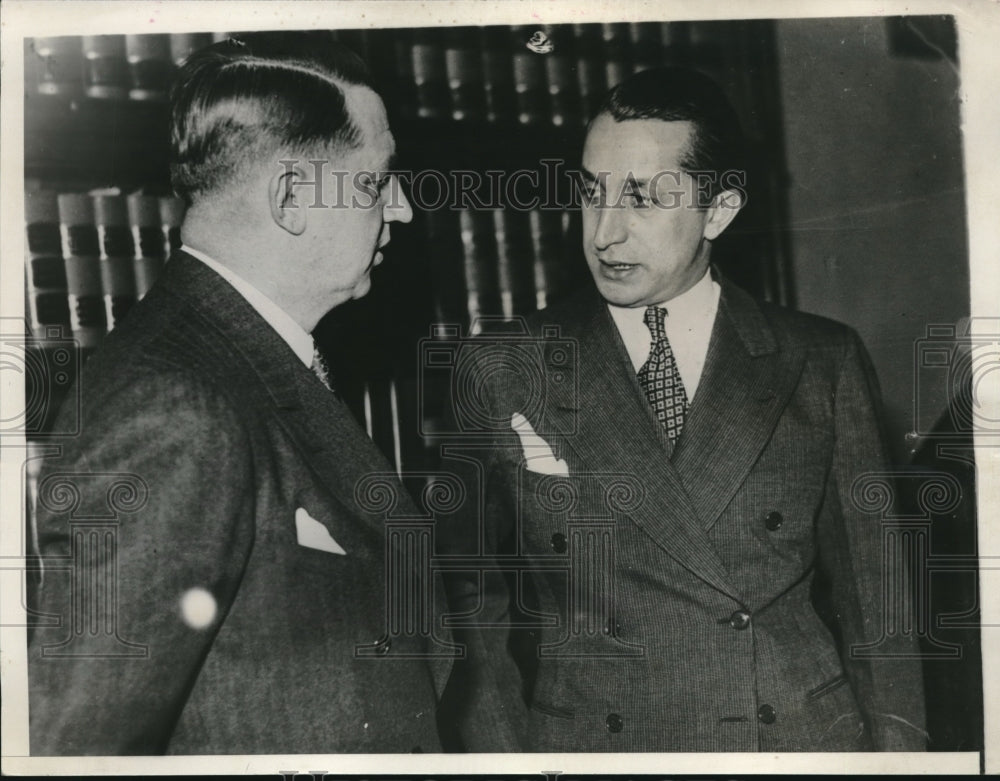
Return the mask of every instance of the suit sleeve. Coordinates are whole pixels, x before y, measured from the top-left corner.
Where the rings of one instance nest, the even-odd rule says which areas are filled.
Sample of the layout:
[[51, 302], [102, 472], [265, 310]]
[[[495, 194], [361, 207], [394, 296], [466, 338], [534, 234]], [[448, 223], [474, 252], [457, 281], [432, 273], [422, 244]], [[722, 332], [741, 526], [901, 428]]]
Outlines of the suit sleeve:
[[[242, 420], [218, 391], [190, 377], [150, 372], [85, 410], [81, 436], [46, 466], [39, 483], [38, 544], [43, 570], [32, 599], [34, 609], [59, 620], [57, 625], [34, 630], [29, 640], [31, 754], [36, 755], [118, 755], [163, 753], [207, 652], [232, 603], [253, 542], [254, 504], [252, 453]], [[114, 498], [112, 484], [126, 493]]]
[[877, 509], [859, 494], [857, 480], [867, 475], [879, 475], [878, 481], [887, 480], [887, 462], [879, 418], [880, 396], [873, 368], [862, 343], [852, 331], [838, 377], [835, 396], [836, 440], [832, 473], [818, 527], [821, 560], [830, 584], [832, 606], [841, 635], [841, 654], [877, 751], [921, 751], [926, 749], [926, 737], [921, 667], [917, 637], [899, 629], [912, 626], [911, 579], [905, 575], [905, 566], [895, 570], [884, 563], [892, 553], [892, 536], [887, 533], [884, 508]]

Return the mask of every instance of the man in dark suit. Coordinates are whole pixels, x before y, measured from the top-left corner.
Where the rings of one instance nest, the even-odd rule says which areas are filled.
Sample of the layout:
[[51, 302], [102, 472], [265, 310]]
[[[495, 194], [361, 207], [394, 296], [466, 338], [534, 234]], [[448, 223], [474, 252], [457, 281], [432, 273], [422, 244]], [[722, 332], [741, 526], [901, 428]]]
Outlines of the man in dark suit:
[[[711, 267], [711, 246], [743, 206], [738, 120], [718, 87], [700, 74], [676, 68], [640, 72], [613, 89], [588, 129], [583, 154], [583, 248], [595, 285], [531, 318], [534, 346], [512, 339], [505, 362], [502, 341], [463, 348], [483, 372], [473, 394], [455, 399], [456, 410], [486, 405], [480, 419], [501, 422], [483, 463], [483, 545], [496, 562], [455, 588], [456, 598], [486, 629], [484, 645], [473, 647], [469, 719], [491, 719], [501, 708], [515, 715], [526, 751], [828, 751], [923, 750], [925, 734], [918, 647], [906, 624], [905, 580], [883, 579], [884, 526], [861, 476], [884, 470], [876, 381], [858, 336], [842, 324], [755, 301]], [[498, 701], [489, 686], [507, 687]]]
[[[451, 662], [429, 660], [426, 635], [387, 635], [385, 518], [359, 507], [355, 490], [364, 476], [392, 471], [323, 376], [309, 332], [329, 309], [366, 293], [393, 223], [411, 220], [410, 206], [388, 173], [395, 147], [384, 109], [359, 59], [322, 35], [252, 35], [219, 43], [190, 57], [178, 77], [172, 108], [172, 181], [189, 206], [182, 233], [184, 248], [170, 259], [162, 278], [89, 362], [81, 377], [82, 429], [46, 467], [39, 480], [38, 547], [44, 571], [31, 603], [43, 624], [30, 637], [30, 722], [32, 754], [144, 754], [400, 752], [441, 750], [434, 714]], [[342, 188], [322, 187], [333, 171], [341, 172]], [[399, 489], [400, 510], [412, 507]]]

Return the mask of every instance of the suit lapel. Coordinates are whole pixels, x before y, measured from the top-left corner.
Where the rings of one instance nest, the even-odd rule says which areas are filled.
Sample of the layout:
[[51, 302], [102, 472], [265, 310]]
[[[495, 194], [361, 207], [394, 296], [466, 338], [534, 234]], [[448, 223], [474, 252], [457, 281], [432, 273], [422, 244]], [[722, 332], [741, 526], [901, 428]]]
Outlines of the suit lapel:
[[[358, 479], [369, 473], [393, 471], [380, 452], [362, 430], [344, 403], [324, 387], [287, 344], [240, 294], [208, 267], [181, 251], [171, 258], [164, 276], [164, 284], [188, 303], [216, 330], [224, 351], [219, 364], [249, 366], [272, 402], [278, 418], [324, 485], [349, 513], [381, 526], [383, 521], [363, 512], [354, 500], [354, 489]], [[404, 502], [410, 500], [401, 488]]]
[[[373, 473], [388, 474], [395, 472], [386, 459], [361, 428], [345, 403], [325, 387], [243, 297], [217, 274], [195, 258], [181, 252], [172, 257], [163, 278], [163, 284], [193, 307], [218, 334], [220, 371], [232, 372], [232, 380], [245, 382], [246, 370], [227, 367], [250, 366], [273, 405], [277, 418], [321, 483], [348, 514], [374, 526], [381, 538], [385, 535], [385, 515], [365, 511], [355, 499], [355, 488], [362, 478]], [[435, 656], [428, 661], [439, 697], [443, 692], [452, 664], [451, 656]], [[419, 517], [419, 513], [402, 483], [397, 481], [399, 501], [393, 513]], [[443, 602], [443, 589], [434, 588], [435, 615], [443, 616], [447, 609]]]
[[[547, 428], [560, 433], [565, 444], [576, 453], [586, 472], [597, 474], [625, 471], [636, 477], [646, 493], [642, 506], [629, 514], [633, 521], [682, 566], [723, 592], [738, 598], [727, 578], [726, 568], [697, 523], [694, 506], [658, 435], [657, 424], [645, 402], [608, 310], [595, 292], [577, 299], [561, 320], [565, 337], [575, 343], [578, 351], [576, 376], [556, 385], [548, 384], [553, 391], [546, 404]], [[565, 371], [564, 360], [554, 367], [551, 361], [546, 372]]]
[[705, 529], [712, 526], [741, 485], [770, 436], [796, 384], [803, 366], [803, 355], [780, 350], [760, 309], [750, 296], [722, 279], [722, 293], [703, 374], [672, 458], [673, 463]]

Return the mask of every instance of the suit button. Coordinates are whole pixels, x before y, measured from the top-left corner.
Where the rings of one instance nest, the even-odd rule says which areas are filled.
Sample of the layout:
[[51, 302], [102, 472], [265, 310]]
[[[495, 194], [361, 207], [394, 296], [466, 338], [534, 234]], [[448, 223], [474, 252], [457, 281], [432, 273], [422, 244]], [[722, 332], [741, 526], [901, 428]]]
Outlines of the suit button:
[[773, 707], [767, 704], [766, 704], [759, 707], [757, 714], [759, 721], [765, 724], [773, 724], [776, 720], [776, 713]]
[[623, 726], [623, 720], [620, 715], [614, 713], [607, 715], [606, 724], [609, 732], [614, 733], [622, 732]]
[[551, 538], [551, 546], [556, 553], [564, 553], [567, 548], [567, 541], [565, 535], [558, 533], [554, 533]]
[[386, 655], [389, 651], [391, 647], [391, 639], [387, 637], [374, 642], [374, 649], [376, 654], [381, 655]]
[[781, 513], [777, 511], [770, 511], [765, 518], [765, 525], [768, 531], [776, 531], [783, 525], [783, 517]]
[[729, 623], [731, 627], [737, 630], [745, 630], [751, 623], [751, 615], [745, 611], [741, 610], [735, 612], [730, 616]]

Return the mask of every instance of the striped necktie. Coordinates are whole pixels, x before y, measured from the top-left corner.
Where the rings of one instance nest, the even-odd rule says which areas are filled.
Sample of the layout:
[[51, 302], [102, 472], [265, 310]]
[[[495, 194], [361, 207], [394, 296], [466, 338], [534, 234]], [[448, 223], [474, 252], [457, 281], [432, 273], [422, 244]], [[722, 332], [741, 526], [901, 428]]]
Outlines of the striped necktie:
[[689, 405], [687, 395], [665, 329], [666, 309], [650, 305], [645, 312], [644, 321], [652, 337], [649, 357], [637, 373], [638, 379], [657, 418], [664, 427], [671, 444], [675, 443], [681, 432]]

